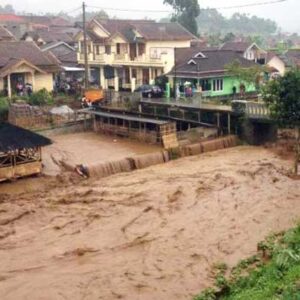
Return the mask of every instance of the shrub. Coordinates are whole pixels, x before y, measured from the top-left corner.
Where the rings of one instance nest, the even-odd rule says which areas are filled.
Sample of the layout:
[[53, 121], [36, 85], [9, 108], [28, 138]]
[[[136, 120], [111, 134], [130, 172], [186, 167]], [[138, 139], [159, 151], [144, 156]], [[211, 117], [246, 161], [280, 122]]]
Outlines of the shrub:
[[9, 107], [9, 103], [7, 99], [8, 98], [0, 98], [0, 121], [6, 121], [8, 116]]
[[41, 106], [44, 105], [50, 105], [54, 103], [54, 100], [52, 96], [46, 89], [43, 89], [39, 91], [34, 93], [30, 96], [28, 98], [28, 103], [31, 105]]

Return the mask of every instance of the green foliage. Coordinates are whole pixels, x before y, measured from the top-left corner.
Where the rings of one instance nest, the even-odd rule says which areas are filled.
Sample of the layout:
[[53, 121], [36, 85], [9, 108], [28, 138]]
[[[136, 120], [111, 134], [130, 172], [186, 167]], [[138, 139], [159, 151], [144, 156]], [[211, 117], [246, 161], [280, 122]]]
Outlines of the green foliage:
[[280, 125], [289, 127], [293, 128], [300, 125], [300, 70], [294, 70], [289, 72], [283, 77], [270, 81], [265, 87], [263, 91], [263, 97], [270, 109], [273, 119], [277, 121]]
[[[300, 224], [299, 226], [285, 233], [270, 236], [264, 241], [258, 244], [259, 254], [242, 261], [232, 270], [228, 279], [224, 279], [224, 275], [216, 274], [216, 280], [215, 287], [207, 289], [193, 299], [196, 300], [242, 300], [246, 299], [257, 300], [264, 300], [268, 299], [281, 300], [300, 300]], [[270, 251], [270, 255], [268, 259], [264, 256], [264, 251]]]
[[164, 4], [167, 4], [172, 6], [175, 12], [172, 16], [171, 21], [176, 22], [178, 22], [192, 33], [196, 35], [198, 34], [198, 27], [196, 19], [199, 15], [200, 13], [200, 9], [199, 4], [197, 0], [164, 0]]
[[29, 97], [28, 98], [27, 102], [31, 105], [35, 105], [39, 106], [44, 105], [50, 105], [54, 103], [54, 101], [52, 95], [45, 89], [43, 89], [39, 91], [34, 93]]
[[267, 68], [258, 64], [252, 66], [247, 68], [242, 67], [240, 61], [236, 60], [226, 66], [226, 68], [227, 72], [231, 75], [236, 77], [242, 82], [240, 83], [249, 84], [253, 84], [256, 88], [258, 91], [260, 88], [260, 86], [264, 78], [264, 74], [267, 72]]
[[192, 300], [216, 300], [217, 298], [215, 294], [216, 294], [216, 290], [211, 288], [210, 288], [208, 289], [207, 289], [202, 293], [199, 295], [193, 298], [195, 299]]
[[4, 98], [0, 98], [0, 121], [5, 121], [7, 118], [9, 107], [9, 103], [7, 99], [7, 98], [2, 97]]

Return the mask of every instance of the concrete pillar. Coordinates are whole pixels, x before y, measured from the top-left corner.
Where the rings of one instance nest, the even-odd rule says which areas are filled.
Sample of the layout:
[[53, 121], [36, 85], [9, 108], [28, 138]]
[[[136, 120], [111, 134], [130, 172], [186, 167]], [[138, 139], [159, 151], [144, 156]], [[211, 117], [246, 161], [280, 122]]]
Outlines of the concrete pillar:
[[35, 73], [33, 72], [31, 73], [32, 79], [32, 89], [35, 93], [37, 90], [36, 91], [35, 81]]
[[198, 114], [198, 121], [200, 124], [201, 120], [201, 111], [199, 111]]
[[11, 78], [10, 74], [8, 74], [7, 79], [7, 83], [8, 97], [11, 98], [12, 97], [11, 82]]
[[129, 79], [131, 83], [132, 77], [132, 67], [129, 67]]
[[115, 67], [114, 72], [114, 85], [115, 91], [117, 91], [118, 93], [119, 89], [119, 82], [118, 71]]
[[100, 85], [103, 89], [107, 89], [106, 88], [105, 84], [106, 86], [104, 71], [104, 67], [100, 67]]
[[217, 113], [217, 127], [220, 128], [220, 113]]
[[150, 85], [153, 79], [151, 66], [149, 69], [149, 81]]
[[134, 92], [136, 88], [136, 78], [132, 78], [131, 81], [131, 91]]

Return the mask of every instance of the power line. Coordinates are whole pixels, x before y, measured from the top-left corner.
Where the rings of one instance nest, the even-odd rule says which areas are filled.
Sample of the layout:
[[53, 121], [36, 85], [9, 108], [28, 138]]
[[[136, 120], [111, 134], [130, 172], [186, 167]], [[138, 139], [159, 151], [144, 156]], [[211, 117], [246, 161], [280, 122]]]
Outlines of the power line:
[[[170, 14], [174, 11], [168, 10], [155, 10], [135, 9], [117, 8], [107, 7], [93, 6], [87, 5], [88, 8], [93, 8], [110, 11], [127, 12], [149, 13], [168, 13]], [[210, 8], [213, 9], [221, 10], [230, 9], [240, 8], [251, 7], [267, 5], [270, 5], [288, 1], [289, 0], [270, 0], [272, 1], [257, 2], [246, 4], [241, 5], [229, 6]]]
[[232, 6], [218, 7], [214, 9], [221, 10], [228, 9], [241, 8], [250, 7], [259, 6], [275, 4], [282, 2], [286, 2], [288, 0], [272, 0], [274, 1], [269, 1], [261, 2], [251, 3], [242, 5]]
[[172, 13], [172, 11], [162, 10], [153, 10], [137, 9], [113, 8], [104, 7], [92, 6], [86, 6], [89, 8], [94, 8], [104, 10], [112, 11], [129, 12], [136, 12], [145, 13], [143, 12], [150, 13]]

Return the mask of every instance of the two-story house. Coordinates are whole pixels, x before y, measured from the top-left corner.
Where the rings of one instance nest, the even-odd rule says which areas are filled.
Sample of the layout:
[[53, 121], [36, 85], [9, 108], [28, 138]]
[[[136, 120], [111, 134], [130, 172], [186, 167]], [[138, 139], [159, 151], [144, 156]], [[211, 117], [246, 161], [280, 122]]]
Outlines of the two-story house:
[[[167, 73], [173, 68], [175, 59], [175, 48], [186, 48], [191, 46], [191, 41], [197, 38], [178, 23], [158, 23], [154, 21], [146, 20], [122, 20], [110, 19], [106, 20], [94, 18], [88, 25], [88, 40], [87, 44], [88, 52], [88, 61], [92, 75], [103, 88], [113, 88], [117, 91], [120, 89], [129, 89], [134, 90], [137, 86], [153, 82], [156, 77]], [[84, 53], [83, 32], [81, 31], [76, 37], [78, 44], [78, 60], [80, 64], [84, 64]]]

